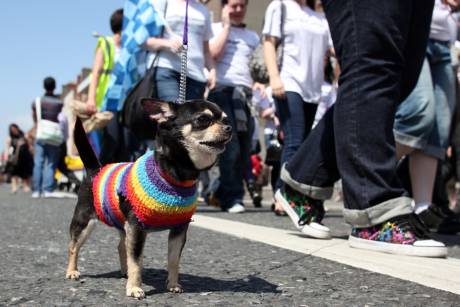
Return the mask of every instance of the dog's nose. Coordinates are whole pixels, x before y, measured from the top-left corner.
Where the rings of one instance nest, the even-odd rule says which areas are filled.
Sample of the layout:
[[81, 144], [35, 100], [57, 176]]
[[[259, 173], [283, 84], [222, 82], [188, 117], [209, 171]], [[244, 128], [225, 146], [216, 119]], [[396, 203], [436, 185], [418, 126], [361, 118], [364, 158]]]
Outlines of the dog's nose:
[[231, 125], [224, 125], [223, 128], [224, 132], [230, 133], [232, 130], [232, 129]]

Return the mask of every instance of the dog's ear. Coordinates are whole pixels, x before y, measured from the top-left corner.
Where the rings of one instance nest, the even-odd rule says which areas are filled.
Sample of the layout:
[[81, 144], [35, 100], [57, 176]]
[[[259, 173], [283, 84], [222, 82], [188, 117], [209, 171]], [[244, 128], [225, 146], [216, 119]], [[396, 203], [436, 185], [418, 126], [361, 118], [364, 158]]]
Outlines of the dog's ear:
[[153, 120], [159, 123], [165, 122], [166, 121], [175, 115], [173, 103], [157, 99], [151, 98], [143, 98], [141, 101], [141, 105], [143, 106], [144, 110], [149, 116]]

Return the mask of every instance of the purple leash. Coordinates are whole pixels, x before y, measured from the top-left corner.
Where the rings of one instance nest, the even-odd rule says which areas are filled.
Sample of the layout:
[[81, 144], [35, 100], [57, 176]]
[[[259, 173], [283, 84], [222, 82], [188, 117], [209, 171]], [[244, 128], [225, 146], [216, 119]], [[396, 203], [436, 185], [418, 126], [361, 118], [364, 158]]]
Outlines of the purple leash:
[[184, 28], [183, 35], [183, 46], [180, 57], [181, 57], [180, 83], [179, 86], [179, 97], [177, 103], [181, 104], [185, 103], [186, 99], [186, 90], [187, 68], [187, 61], [188, 39], [188, 12], [189, 0], [186, 0], [186, 8]]

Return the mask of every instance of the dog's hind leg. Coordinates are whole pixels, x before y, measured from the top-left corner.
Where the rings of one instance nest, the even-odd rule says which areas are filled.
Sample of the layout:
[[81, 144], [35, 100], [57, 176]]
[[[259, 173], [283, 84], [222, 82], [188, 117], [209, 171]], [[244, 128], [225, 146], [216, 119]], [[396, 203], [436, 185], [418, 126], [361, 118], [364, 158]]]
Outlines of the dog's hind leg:
[[118, 246], [119, 259], [120, 263], [121, 273], [123, 277], [127, 276], [127, 260], [126, 241], [126, 236], [124, 231], [119, 231], [120, 239]]
[[128, 279], [126, 287], [126, 295], [140, 299], [145, 298], [145, 292], [141, 289], [142, 279], [141, 273], [142, 275], [143, 250], [145, 242], [146, 236], [146, 232], [133, 223], [125, 222], [126, 244], [127, 265], [128, 273]]
[[91, 200], [86, 197], [79, 197], [79, 198], [72, 220], [70, 227], [70, 236], [71, 238], [68, 249], [68, 266], [66, 274], [66, 278], [73, 279], [79, 279], [80, 275], [77, 268], [78, 256], [80, 249], [93, 230], [97, 221], [94, 207], [90, 204]]
[[168, 270], [167, 289], [171, 292], [176, 293], [180, 293], [184, 291], [179, 283], [179, 266], [181, 254], [186, 241], [186, 235], [188, 228], [188, 223], [185, 225], [171, 229], [169, 234], [168, 241]]

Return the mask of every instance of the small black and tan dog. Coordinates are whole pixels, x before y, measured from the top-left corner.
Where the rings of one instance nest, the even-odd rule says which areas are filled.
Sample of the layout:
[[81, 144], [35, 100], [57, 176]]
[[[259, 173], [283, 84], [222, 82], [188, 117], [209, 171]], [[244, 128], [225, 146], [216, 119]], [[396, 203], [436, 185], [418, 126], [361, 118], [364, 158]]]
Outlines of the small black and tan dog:
[[[231, 138], [232, 130], [225, 115], [216, 104], [203, 100], [193, 100], [181, 105], [153, 99], [143, 99], [142, 104], [144, 109], [158, 124], [156, 139], [156, 148], [153, 160], [174, 182], [192, 182], [197, 180], [200, 171], [208, 169], [216, 163], [218, 155], [224, 151], [225, 145]], [[75, 143], [84, 164], [87, 175], [80, 188], [78, 195], [78, 200], [70, 227], [69, 262], [65, 278], [74, 279], [79, 279], [80, 274], [77, 268], [77, 260], [80, 249], [90, 234], [99, 216], [94, 205], [96, 192], [93, 188], [93, 184], [102, 168], [89, 143], [80, 120], [77, 119], [74, 132]], [[147, 233], [152, 229], [146, 229], [133, 210], [133, 205], [125, 195], [118, 194], [116, 200], [122, 213], [123, 225], [119, 229], [120, 238], [118, 249], [122, 275], [127, 275], [126, 295], [141, 299], [146, 296], [141, 287], [142, 259], [143, 249]], [[172, 292], [183, 292], [178, 280], [179, 274], [179, 264], [181, 253], [185, 243], [188, 226], [188, 222], [169, 227], [168, 250], [168, 268], [167, 289]]]

